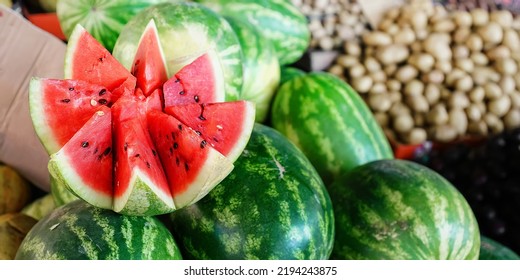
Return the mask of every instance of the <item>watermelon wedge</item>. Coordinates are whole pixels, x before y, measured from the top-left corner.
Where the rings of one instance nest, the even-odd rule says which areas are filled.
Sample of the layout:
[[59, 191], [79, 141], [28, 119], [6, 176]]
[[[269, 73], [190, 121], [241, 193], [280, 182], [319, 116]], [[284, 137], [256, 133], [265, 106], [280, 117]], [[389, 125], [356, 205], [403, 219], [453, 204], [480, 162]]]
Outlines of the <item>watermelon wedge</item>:
[[130, 215], [155, 215], [163, 213], [172, 212], [175, 208], [170, 190], [156, 150], [148, 133], [145, 119], [147, 110], [145, 102], [140, 102], [132, 97], [122, 97], [112, 108], [114, 120], [112, 132], [114, 136], [115, 157], [114, 174], [114, 203], [112, 208], [114, 211]]
[[160, 158], [168, 178], [174, 201], [177, 207], [180, 208], [194, 203], [207, 194], [213, 187], [224, 179], [232, 170], [233, 166], [232, 162], [210, 146], [197, 132], [190, 127], [186, 126], [174, 117], [158, 111], [153, 111], [148, 114], [148, 121], [149, 131], [159, 153]]
[[66, 80], [39, 78], [32, 78], [30, 82], [29, 96], [30, 104], [30, 112], [34, 127], [42, 143], [49, 154], [55, 153], [72, 138], [75, 133], [84, 125], [101, 106], [110, 106], [114, 101], [112, 94], [106, 87], [79, 80]]
[[65, 56], [64, 79], [71, 79], [80, 80], [95, 84], [100, 85], [105, 87], [115, 95], [120, 96], [126, 93], [132, 93], [136, 83], [136, 78], [114, 58], [106, 48], [102, 45], [84, 28], [80, 25], [76, 25], [69, 39]]
[[254, 103], [247, 101], [225, 102], [223, 72], [217, 55], [211, 50], [200, 55], [168, 79], [167, 69], [154, 21], [150, 21], [141, 38], [132, 69], [128, 71], [81, 26], [75, 28], [68, 46], [65, 65], [67, 80], [34, 78], [30, 86], [30, 105], [33, 124], [42, 143], [50, 154], [49, 169], [53, 180], [92, 205], [128, 215], [145, 216], [165, 214], [194, 203], [203, 197], [227, 176], [233, 168], [233, 163], [243, 150], [252, 132], [255, 115]]
[[[254, 124], [255, 107], [252, 102], [244, 101], [235, 101], [233, 102], [212, 103], [204, 104], [192, 104], [172, 106], [165, 108], [165, 112], [179, 119], [181, 122], [197, 131], [206, 142], [233, 162], [239, 157], [249, 140]], [[220, 112], [233, 112], [233, 114], [223, 114]]]
[[196, 103], [221, 102], [225, 101], [224, 77], [218, 59], [218, 57], [214, 50], [209, 50], [181, 69], [167, 81], [165, 82], [163, 87], [165, 107], [177, 105]]
[[81, 128], [58, 152], [53, 154], [49, 162], [49, 170], [52, 176], [61, 182], [65, 182], [65, 187], [69, 189], [83, 199], [93, 205], [103, 208], [112, 208], [113, 187], [112, 180], [112, 155], [111, 110], [105, 106], [101, 106]]
[[164, 55], [161, 48], [157, 33], [157, 29], [153, 20], [153, 18], [146, 27], [140, 40], [131, 71], [132, 75], [136, 77], [137, 87], [142, 90], [142, 91], [145, 96], [149, 96], [154, 90], [162, 88], [162, 85], [168, 80], [168, 76]]

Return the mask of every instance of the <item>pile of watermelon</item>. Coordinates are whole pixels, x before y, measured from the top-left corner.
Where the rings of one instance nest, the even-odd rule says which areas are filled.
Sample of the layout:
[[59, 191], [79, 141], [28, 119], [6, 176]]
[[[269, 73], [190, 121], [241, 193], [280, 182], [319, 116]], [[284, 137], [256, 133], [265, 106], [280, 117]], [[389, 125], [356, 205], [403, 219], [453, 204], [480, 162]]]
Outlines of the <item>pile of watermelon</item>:
[[479, 259], [481, 242], [478, 224], [466, 200], [448, 181], [432, 170], [414, 163], [395, 159], [388, 141], [361, 97], [348, 84], [327, 73], [308, 73], [291, 67], [306, 51], [309, 41], [306, 18], [287, 1], [202, 0], [195, 2], [172, 2], [151, 4], [125, 23], [111, 51], [85, 26], [77, 24], [69, 36], [64, 79], [33, 78], [30, 88], [30, 108], [35, 130], [50, 156], [49, 167], [52, 184], [51, 195], [58, 208], [41, 218], [24, 239], [17, 254], [18, 259], [458, 259]]

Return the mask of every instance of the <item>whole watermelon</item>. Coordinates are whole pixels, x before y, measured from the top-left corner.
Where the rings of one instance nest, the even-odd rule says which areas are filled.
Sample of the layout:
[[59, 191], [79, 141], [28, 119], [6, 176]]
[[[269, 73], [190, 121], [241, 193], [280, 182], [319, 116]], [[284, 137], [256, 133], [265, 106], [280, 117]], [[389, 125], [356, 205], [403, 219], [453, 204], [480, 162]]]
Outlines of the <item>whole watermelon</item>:
[[335, 181], [329, 188], [333, 204], [336, 223], [336, 238], [331, 259], [375, 260], [382, 259], [416, 260], [479, 259], [480, 237], [478, 225], [470, 206], [456, 188], [440, 175], [425, 166], [408, 161], [391, 159], [370, 162], [354, 169]]
[[57, 208], [38, 222], [29, 232], [23, 241], [16, 255], [16, 259], [43, 260], [57, 260], [61, 259], [76, 260], [169, 260], [181, 259], [180, 252], [170, 232], [156, 217], [125, 216], [112, 211], [95, 207], [81, 200], [77, 200]]
[[249, 22], [258, 28], [264, 38], [272, 42], [278, 59], [281, 65], [289, 65], [299, 60], [307, 49], [310, 42], [310, 31], [307, 24], [307, 19], [301, 11], [288, 0], [257, 0], [253, 1], [249, 0], [196, 0], [201, 3], [226, 16]]
[[210, 49], [214, 49], [218, 53], [224, 74], [226, 97], [227, 102], [239, 99], [243, 81], [243, 56], [238, 38], [229, 24], [224, 18], [208, 8], [200, 4], [189, 2], [173, 3], [167, 2], [151, 6], [143, 10], [128, 22], [120, 34], [114, 47], [113, 55], [127, 70], [131, 68], [137, 49], [141, 34], [151, 19], [155, 21], [170, 77], [178, 72], [182, 67], [190, 63], [199, 56]]
[[481, 235], [481, 244], [480, 251], [479, 260], [520, 260], [520, 256], [515, 252], [506, 246], [492, 239], [485, 236]]
[[256, 124], [247, 147], [236, 162], [233, 172], [205, 197], [196, 203], [171, 214], [174, 235], [179, 243], [184, 257], [193, 259], [327, 259], [332, 249], [334, 234], [334, 218], [329, 196], [317, 172], [303, 154], [283, 136], [271, 128], [260, 124]]
[[259, 28], [246, 21], [235, 19], [227, 16], [226, 19], [238, 36], [243, 54], [243, 71], [244, 80], [240, 99], [252, 101], [256, 104], [256, 121], [261, 123], [266, 120], [275, 92], [279, 84], [280, 78], [280, 65], [271, 41], [265, 39], [261, 34]]
[[127, 22], [133, 18], [137, 13], [146, 8], [153, 5], [172, 0], [113, 0], [109, 1], [103, 0], [59, 0], [56, 6], [56, 13], [65, 36], [68, 38], [77, 24], [81, 25], [108, 50], [112, 51], [119, 34]]
[[336, 176], [342, 174], [359, 165], [375, 160], [393, 158], [393, 154], [390, 144], [369, 108], [356, 91], [341, 79], [329, 73], [318, 72], [303, 74], [293, 71], [287, 75], [292, 77], [285, 81], [277, 91], [271, 110], [271, 118], [272, 126], [283, 134], [300, 148], [316, 168], [326, 185], [330, 184]]

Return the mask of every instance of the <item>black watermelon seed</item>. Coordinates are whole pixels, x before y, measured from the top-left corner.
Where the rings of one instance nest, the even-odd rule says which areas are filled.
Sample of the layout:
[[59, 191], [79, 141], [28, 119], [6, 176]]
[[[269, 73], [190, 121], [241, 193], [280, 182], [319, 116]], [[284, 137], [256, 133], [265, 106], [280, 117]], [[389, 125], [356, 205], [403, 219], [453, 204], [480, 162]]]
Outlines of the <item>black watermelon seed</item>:
[[184, 95], [185, 93], [185, 91], [180, 91], [179, 93], [180, 95]]
[[176, 78], [175, 83], [179, 83], [180, 81], [181, 80], [177, 79]]
[[69, 103], [70, 101], [70, 99], [62, 99], [61, 102], [64, 103]]
[[126, 152], [128, 147], [128, 143], [124, 143], [124, 151]]
[[100, 99], [98, 102], [102, 105], [105, 105], [109, 102], [105, 99]]
[[157, 152], [153, 149], [152, 148], [152, 152], [154, 156], [157, 156]]
[[204, 140], [202, 140], [200, 144], [201, 149], [202, 149], [206, 146], [207, 142]]
[[103, 89], [99, 92], [99, 96], [101, 96], [105, 94], [106, 94], [107, 89], [106, 91], [106, 89]]
[[74, 87], [69, 87], [69, 91], [74, 91]]
[[111, 151], [111, 147], [109, 147], [104, 150], [103, 155], [105, 156], [109, 155]]
[[136, 154], [135, 157], [138, 158], [140, 157], [140, 154]]
[[176, 141], [173, 145], [173, 148], [176, 149], [178, 148], [178, 144]]
[[179, 130], [182, 130], [182, 125], [180, 123], [178, 126]]
[[146, 164], [147, 168], [151, 168], [151, 166], [149, 162], [146, 162]]
[[85, 141], [81, 143], [81, 145], [83, 148], [87, 148], [89, 146], [89, 142], [87, 141]]
[[195, 102], [199, 103], [197, 102], [199, 102], [199, 97], [200, 96], [196, 95], [194, 97]]
[[186, 171], [189, 171], [189, 167], [187, 163], [185, 161], [184, 166]]

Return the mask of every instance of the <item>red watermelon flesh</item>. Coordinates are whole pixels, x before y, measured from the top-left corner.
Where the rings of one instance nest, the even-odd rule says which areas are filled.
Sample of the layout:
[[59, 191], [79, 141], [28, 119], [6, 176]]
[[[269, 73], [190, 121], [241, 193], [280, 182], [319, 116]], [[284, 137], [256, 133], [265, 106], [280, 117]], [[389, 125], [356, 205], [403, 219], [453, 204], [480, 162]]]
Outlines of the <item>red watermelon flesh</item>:
[[153, 20], [153, 18], [145, 29], [139, 43], [136, 55], [132, 66], [131, 73], [137, 78], [137, 87], [140, 88], [145, 96], [149, 96], [155, 89], [161, 89], [163, 84], [168, 80], [167, 68], [164, 62], [165, 61], [158, 37], [157, 29]]
[[105, 106], [101, 106], [91, 117], [58, 152], [52, 155], [49, 165], [49, 169], [52, 174], [62, 182], [66, 182], [66, 186], [75, 193], [91, 204], [103, 208], [111, 209], [113, 192], [112, 177], [113, 164], [112, 157], [112, 151], [111, 112], [109, 108]]
[[156, 146], [171, 189], [174, 201], [177, 207], [180, 208], [193, 203], [200, 199], [231, 172], [233, 164], [221, 154], [213, 148], [191, 128], [187, 126], [172, 116], [158, 111], [151, 111], [148, 115], [148, 126], [151, 137]]
[[[133, 199], [141, 199], [139, 198], [130, 197], [134, 194], [149, 196], [157, 196], [159, 205], [143, 209], [143, 212], [134, 212], [142, 209], [127, 209], [129, 215], [153, 215], [162, 214], [160, 211], [170, 208], [171, 212], [174, 208], [173, 201], [171, 197], [171, 193], [156, 149], [144, 124], [146, 124], [146, 103], [135, 98], [126, 96], [119, 99], [112, 108], [113, 118], [113, 131], [116, 163], [114, 169], [114, 204], [113, 209], [117, 212], [124, 210], [128, 203], [132, 203]], [[135, 187], [143, 187], [148, 189], [134, 192]], [[143, 196], [143, 203], [148, 203]], [[147, 211], [158, 211], [158, 213]]]
[[235, 101], [233, 102], [227, 102], [203, 104], [190, 104], [173, 106], [165, 108], [165, 112], [179, 119], [181, 122], [197, 131], [206, 141], [218, 151], [233, 161], [240, 156], [248, 141], [254, 124], [255, 108], [253, 103], [248, 101]]
[[136, 83], [136, 78], [113, 57], [108, 50], [104, 47], [80, 25], [77, 25], [70, 38], [66, 53], [64, 74], [66, 79], [80, 80], [106, 87], [110, 91], [116, 96], [121, 96], [130, 89], [132, 93]]
[[198, 57], [191, 63], [185, 66], [163, 84], [163, 90], [165, 107], [177, 105], [196, 103], [225, 102], [224, 80], [218, 60], [212, 50]]
[[98, 85], [82, 81], [39, 78], [33, 78], [30, 83], [30, 110], [34, 126], [45, 147], [49, 154], [55, 153], [72, 138], [75, 133], [90, 119], [94, 112], [98, 111], [100, 106], [111, 106], [114, 101], [112, 93], [105, 87]]

